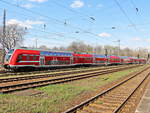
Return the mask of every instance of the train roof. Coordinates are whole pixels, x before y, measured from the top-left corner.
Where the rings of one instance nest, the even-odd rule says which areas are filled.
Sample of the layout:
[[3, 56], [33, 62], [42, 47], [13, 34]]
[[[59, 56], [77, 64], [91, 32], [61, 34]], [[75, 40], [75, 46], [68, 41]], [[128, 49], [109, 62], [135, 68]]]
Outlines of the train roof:
[[30, 50], [34, 50], [46, 52], [58, 52], [69, 53], [73, 53], [75, 52], [68, 51], [64, 51], [52, 50], [48, 50], [40, 49], [36, 48], [38, 49], [34, 48], [20, 47], [22, 48], [11, 48], [13, 49], [17, 49]]
[[129, 58], [129, 56], [118, 56], [121, 58], [126, 59], [124, 58]]
[[139, 59], [136, 57], [130, 57], [128, 58], [135, 59]]
[[120, 58], [120, 57], [115, 55], [111, 55], [107, 57], [114, 58]]
[[106, 56], [101, 54], [93, 54], [94, 57], [105, 58], [106, 58]]
[[88, 57], [93, 57], [93, 55], [91, 54], [83, 54], [77, 53], [73, 53], [73, 56], [77, 56]]

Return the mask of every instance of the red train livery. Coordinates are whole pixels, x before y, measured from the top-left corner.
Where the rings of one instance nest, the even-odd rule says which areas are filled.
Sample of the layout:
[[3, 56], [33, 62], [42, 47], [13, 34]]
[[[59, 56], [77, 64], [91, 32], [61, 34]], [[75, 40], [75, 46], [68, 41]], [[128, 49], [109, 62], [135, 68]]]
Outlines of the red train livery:
[[25, 48], [17, 48], [9, 50], [5, 57], [4, 66], [5, 68], [10, 69], [15, 69], [29, 67], [37, 68], [38, 67], [47, 67], [62, 66], [81, 65], [100, 65], [119, 64], [123, 64], [140, 63], [145, 63], [146, 61], [145, 59], [141, 59], [130, 57], [125, 56], [121, 57], [117, 56], [109, 56], [93, 54], [82, 53], [70, 52], [51, 51], [42, 50]]

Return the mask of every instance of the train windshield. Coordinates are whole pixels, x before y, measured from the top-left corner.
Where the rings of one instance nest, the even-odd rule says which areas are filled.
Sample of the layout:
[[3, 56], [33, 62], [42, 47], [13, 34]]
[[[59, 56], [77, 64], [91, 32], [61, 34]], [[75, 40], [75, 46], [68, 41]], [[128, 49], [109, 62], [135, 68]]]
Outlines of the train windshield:
[[5, 58], [6, 61], [9, 61], [11, 56], [14, 51], [14, 49], [10, 49], [6, 55]]
[[10, 49], [8, 52], [8, 54], [12, 54], [14, 50], [15, 49]]

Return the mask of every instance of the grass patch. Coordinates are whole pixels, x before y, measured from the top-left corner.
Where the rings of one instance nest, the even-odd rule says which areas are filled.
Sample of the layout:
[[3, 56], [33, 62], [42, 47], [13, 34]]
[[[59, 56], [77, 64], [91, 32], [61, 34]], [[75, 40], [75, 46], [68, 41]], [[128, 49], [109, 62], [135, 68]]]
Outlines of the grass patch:
[[105, 102], [100, 101], [95, 104], [103, 104]]
[[[92, 93], [96, 91], [102, 86], [116, 80], [129, 74], [129, 73], [137, 71], [143, 68], [144, 67], [138, 67], [138, 68], [126, 70], [126, 71], [117, 72], [112, 74], [103, 75], [96, 77], [81, 80], [68, 83], [65, 84], [51, 85], [44, 87], [36, 88], [36, 90], [40, 90], [40, 91], [44, 92], [45, 95], [43, 96], [37, 96], [33, 97], [29, 96], [19, 96], [11, 94], [0, 94], [0, 113], [57, 113], [61, 112], [75, 103], [73, 101], [78, 99], [83, 100], [81, 99], [86, 98], [84, 96]], [[98, 103], [101, 104], [103, 104], [103, 102]]]

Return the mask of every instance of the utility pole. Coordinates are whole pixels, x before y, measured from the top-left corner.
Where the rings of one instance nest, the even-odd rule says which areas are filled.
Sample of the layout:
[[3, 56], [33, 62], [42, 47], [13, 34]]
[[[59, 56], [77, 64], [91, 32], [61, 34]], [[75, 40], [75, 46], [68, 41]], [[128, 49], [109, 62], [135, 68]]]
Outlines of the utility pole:
[[150, 57], [150, 53], [148, 53], [147, 61], [149, 61]]
[[139, 60], [140, 55], [138, 53], [137, 57]]
[[118, 57], [120, 54], [120, 44], [121, 40], [118, 40], [113, 42], [118, 42]]
[[120, 40], [118, 40], [118, 57], [120, 54]]
[[2, 44], [2, 57], [1, 62], [2, 60], [2, 66], [4, 64], [5, 50], [4, 46], [4, 42], [6, 37], [6, 10], [4, 8], [3, 17], [3, 31]]
[[37, 43], [38, 39], [35, 39], [36, 49], [37, 47]]
[[106, 58], [108, 55], [108, 51], [109, 50], [105, 49], [105, 54]]
[[6, 10], [4, 8], [3, 19], [3, 35], [4, 39], [5, 37], [6, 33], [5, 35], [6, 25]]

